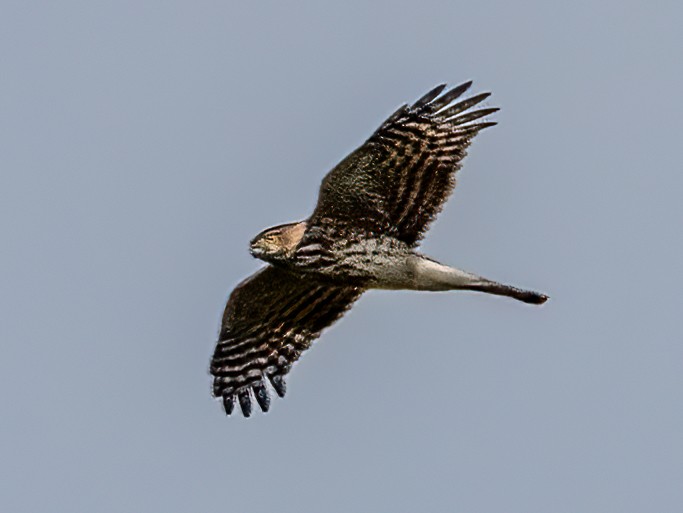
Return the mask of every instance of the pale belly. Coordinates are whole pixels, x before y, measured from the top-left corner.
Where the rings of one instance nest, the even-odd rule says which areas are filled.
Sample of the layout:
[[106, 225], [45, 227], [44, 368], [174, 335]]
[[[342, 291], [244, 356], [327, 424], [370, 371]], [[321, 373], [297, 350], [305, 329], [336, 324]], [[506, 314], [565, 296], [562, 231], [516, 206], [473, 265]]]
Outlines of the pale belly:
[[355, 283], [369, 288], [396, 289], [412, 288], [414, 280], [413, 263], [414, 255], [405, 244], [395, 239], [387, 238], [380, 239], [370, 239], [358, 242], [338, 241], [330, 248], [323, 252], [320, 247], [302, 247], [295, 265], [302, 270], [319, 274], [338, 282], [348, 284]]

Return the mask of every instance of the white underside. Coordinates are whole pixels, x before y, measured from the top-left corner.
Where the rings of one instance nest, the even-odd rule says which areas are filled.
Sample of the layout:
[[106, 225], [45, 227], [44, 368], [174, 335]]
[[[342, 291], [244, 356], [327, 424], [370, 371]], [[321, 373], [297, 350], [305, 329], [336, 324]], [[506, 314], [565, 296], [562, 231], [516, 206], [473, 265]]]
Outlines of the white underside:
[[400, 289], [434, 291], [442, 291], [458, 289], [464, 289], [492, 282], [479, 276], [441, 264], [425, 257], [418, 255], [412, 255], [401, 262], [382, 266], [373, 285], [377, 288], [395, 290]]

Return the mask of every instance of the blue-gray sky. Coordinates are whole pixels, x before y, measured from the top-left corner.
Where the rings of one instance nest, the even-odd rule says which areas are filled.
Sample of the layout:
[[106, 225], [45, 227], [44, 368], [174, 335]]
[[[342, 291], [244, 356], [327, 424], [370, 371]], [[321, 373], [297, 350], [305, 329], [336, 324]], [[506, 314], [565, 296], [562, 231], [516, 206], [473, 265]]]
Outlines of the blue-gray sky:
[[[528, 513], [680, 512], [683, 508], [683, 332], [681, 325], [683, 181], [680, 160], [683, 75], [680, 3], [596, 1], [362, 2], [5, 1], [0, 11], [0, 288], [0, 510], [14, 512], [383, 512], [446, 511]], [[247, 241], [264, 227], [306, 217], [314, 205], [320, 178], [398, 107], [441, 82], [457, 83], [475, 79], [474, 91], [491, 90], [499, 125], [481, 134], [474, 143], [454, 195], [422, 247], [435, 258], [493, 278], [550, 293], [552, 300], [540, 309], [498, 297], [464, 293], [370, 292], [307, 353], [290, 375], [288, 398], [275, 401], [269, 415], [228, 419], [210, 396], [208, 365], [225, 299], [235, 284], [260, 266], [247, 252]]]

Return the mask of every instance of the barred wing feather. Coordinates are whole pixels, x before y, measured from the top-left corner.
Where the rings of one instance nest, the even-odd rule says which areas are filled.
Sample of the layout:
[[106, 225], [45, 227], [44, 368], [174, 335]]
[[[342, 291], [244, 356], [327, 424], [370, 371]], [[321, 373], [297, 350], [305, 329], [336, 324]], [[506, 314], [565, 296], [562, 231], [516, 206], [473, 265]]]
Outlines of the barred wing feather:
[[445, 86], [441, 85], [430, 91], [411, 106], [402, 106], [360, 147], [338, 164], [323, 180], [316, 209], [309, 220], [310, 227], [334, 223], [371, 235], [385, 234], [396, 238], [411, 246], [416, 246], [450, 195], [455, 185], [455, 173], [460, 167], [473, 138], [480, 131], [497, 123], [484, 121], [474, 122], [498, 110], [494, 108], [471, 109], [486, 99], [491, 93], [482, 93], [455, 103], [471, 86], [471, 81], [444, 92]]
[[222, 399], [226, 413], [231, 414], [237, 401], [243, 413], [248, 418], [252, 409], [252, 397], [264, 412], [270, 407], [270, 397], [266, 383], [267, 378], [279, 396], [285, 396], [285, 377], [292, 365], [320, 334], [323, 329], [331, 325], [346, 312], [364, 291], [360, 287], [339, 286], [321, 282], [308, 275], [298, 274], [268, 265], [248, 278], [235, 288], [227, 302], [219, 338], [211, 364], [210, 372], [214, 377], [213, 393], [215, 397]]

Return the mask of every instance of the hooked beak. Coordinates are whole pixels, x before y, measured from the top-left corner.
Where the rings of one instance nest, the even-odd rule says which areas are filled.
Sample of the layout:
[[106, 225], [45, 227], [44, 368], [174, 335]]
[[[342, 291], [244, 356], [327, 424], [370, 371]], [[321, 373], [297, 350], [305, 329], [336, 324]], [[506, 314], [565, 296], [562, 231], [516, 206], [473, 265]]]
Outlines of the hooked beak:
[[252, 256], [256, 258], [260, 258], [264, 253], [264, 252], [263, 248], [257, 245], [252, 243], [250, 246], [250, 252]]

